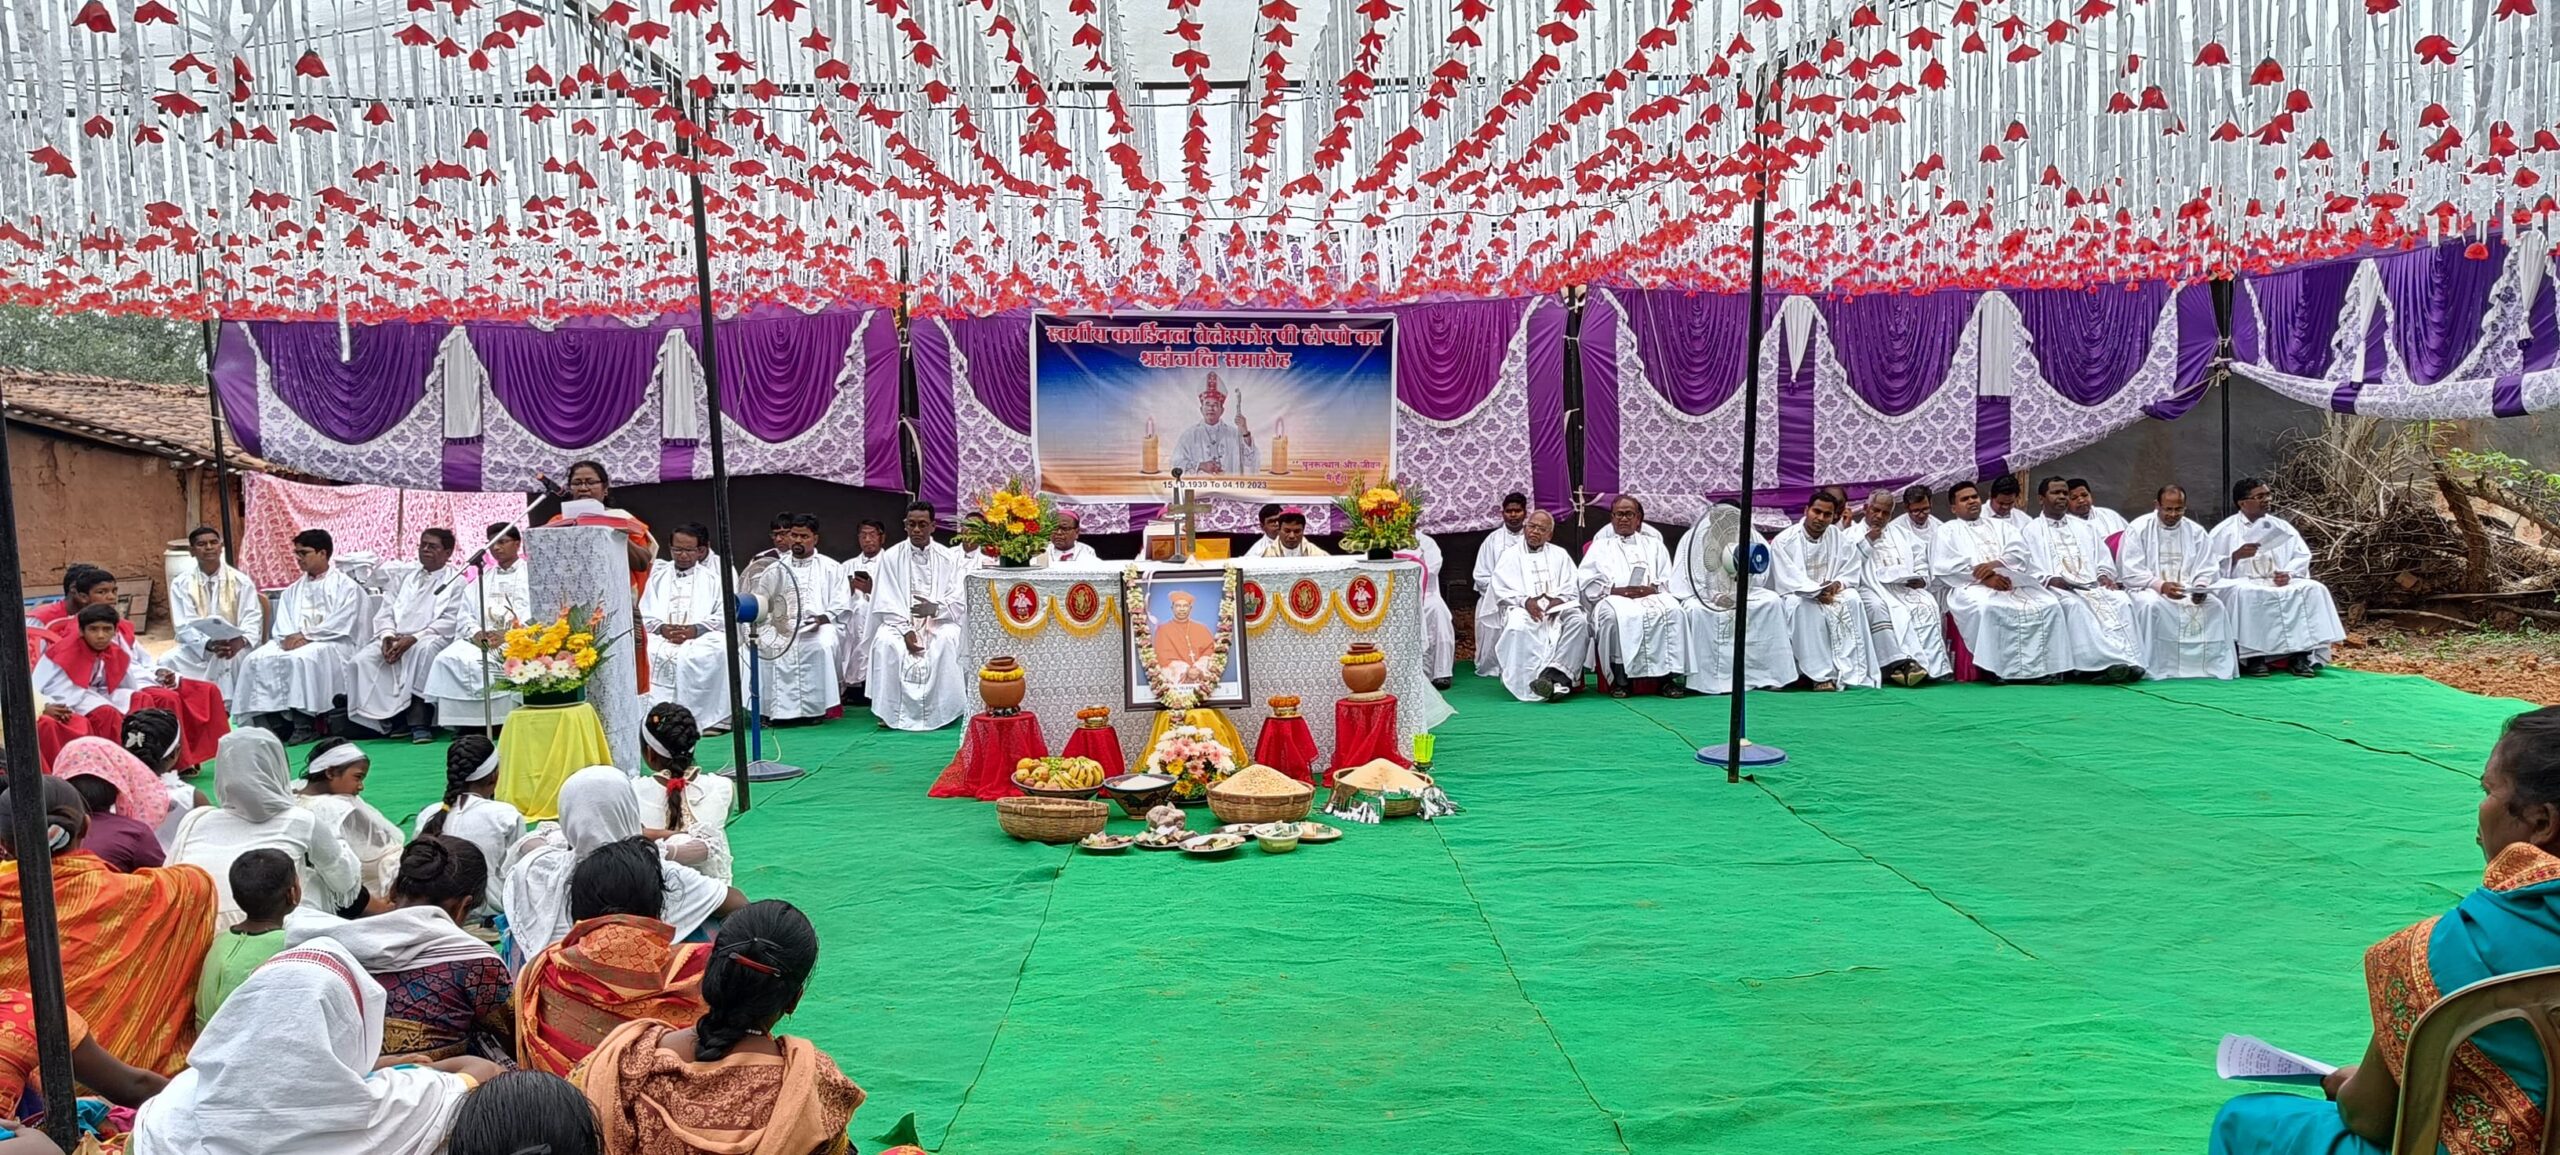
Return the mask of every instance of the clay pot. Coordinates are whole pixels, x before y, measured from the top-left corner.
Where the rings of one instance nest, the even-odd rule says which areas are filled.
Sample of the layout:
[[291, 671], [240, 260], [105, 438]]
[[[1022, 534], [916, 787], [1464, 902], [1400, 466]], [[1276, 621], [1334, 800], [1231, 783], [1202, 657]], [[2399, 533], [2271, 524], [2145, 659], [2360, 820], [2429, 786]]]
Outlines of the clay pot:
[[979, 685], [982, 700], [990, 712], [999, 715], [1009, 715], [1018, 712], [1027, 692], [1027, 680], [1020, 678], [992, 680], [986, 674], [1011, 672], [1020, 668], [1011, 656], [999, 656], [989, 660], [981, 671]]
[[[1341, 665], [1341, 672], [1346, 688], [1355, 696], [1371, 695], [1380, 691], [1388, 677], [1384, 660]], [[1377, 652], [1374, 644], [1366, 642], [1354, 642], [1349, 647], [1348, 653], [1357, 655]]]

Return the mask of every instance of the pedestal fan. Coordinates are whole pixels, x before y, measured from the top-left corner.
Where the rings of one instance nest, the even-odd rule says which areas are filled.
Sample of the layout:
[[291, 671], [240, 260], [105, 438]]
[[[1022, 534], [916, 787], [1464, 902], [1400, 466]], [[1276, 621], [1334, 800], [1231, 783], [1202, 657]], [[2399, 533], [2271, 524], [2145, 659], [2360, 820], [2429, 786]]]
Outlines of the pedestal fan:
[[761, 666], [768, 661], [779, 661], [795, 647], [803, 614], [802, 596], [794, 572], [776, 556], [758, 556], [749, 564], [738, 585], [737, 619], [745, 629], [750, 665], [748, 684], [750, 737], [747, 776], [751, 782], [783, 781], [804, 775], [804, 768], [764, 758], [762, 749]]

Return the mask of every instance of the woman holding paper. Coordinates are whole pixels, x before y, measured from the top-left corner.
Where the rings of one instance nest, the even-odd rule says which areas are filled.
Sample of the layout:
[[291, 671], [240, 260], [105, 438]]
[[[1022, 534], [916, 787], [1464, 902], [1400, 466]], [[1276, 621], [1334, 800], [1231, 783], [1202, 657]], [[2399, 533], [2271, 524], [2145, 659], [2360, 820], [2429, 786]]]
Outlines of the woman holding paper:
[[[2510, 718], [2484, 769], [2477, 839], [2488, 862], [2483, 883], [2447, 915], [2429, 918], [2388, 937], [2365, 953], [2365, 971], [2375, 1028], [2362, 1063], [2336, 1070], [2321, 1081], [2333, 1104], [2291, 1094], [2244, 1095], [2226, 1104], [2214, 1123], [2209, 1149], [2216, 1155], [2299, 1155], [2382, 1152], [2392, 1143], [2408, 1038], [2419, 1017], [2447, 994], [2494, 976], [2560, 964], [2560, 813], [2560, 707], [2549, 707]], [[2516, 1155], [2539, 1150], [2548, 1078], [2534, 1034], [2522, 1022], [2508, 1021], [2485, 1028], [2457, 1051], [2450, 1072], [2440, 1144], [2453, 1155]]]

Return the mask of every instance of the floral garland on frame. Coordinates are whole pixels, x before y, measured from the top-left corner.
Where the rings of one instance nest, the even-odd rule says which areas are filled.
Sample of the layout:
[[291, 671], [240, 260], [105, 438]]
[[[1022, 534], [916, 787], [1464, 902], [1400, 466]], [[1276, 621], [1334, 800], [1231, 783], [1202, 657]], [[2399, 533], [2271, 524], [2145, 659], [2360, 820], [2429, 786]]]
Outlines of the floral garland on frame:
[[[1200, 692], [1189, 686], [1170, 685], [1155, 654], [1151, 620], [1147, 608], [1151, 581], [1134, 562], [1123, 570], [1125, 612], [1138, 650], [1138, 660], [1146, 672], [1150, 688], [1160, 707], [1185, 711], [1199, 704]], [[1217, 622], [1213, 632], [1215, 647], [1203, 670], [1208, 687], [1219, 685], [1232, 649], [1236, 616], [1238, 571], [1233, 566], [1225, 567]]]

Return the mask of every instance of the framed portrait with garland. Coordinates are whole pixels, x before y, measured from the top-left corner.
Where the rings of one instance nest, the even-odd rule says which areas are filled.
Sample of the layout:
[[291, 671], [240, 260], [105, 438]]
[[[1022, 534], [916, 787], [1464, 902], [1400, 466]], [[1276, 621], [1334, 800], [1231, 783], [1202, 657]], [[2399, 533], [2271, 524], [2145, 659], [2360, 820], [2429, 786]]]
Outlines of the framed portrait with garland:
[[1142, 570], [1133, 565], [1123, 572], [1123, 613], [1126, 706], [1130, 709], [1185, 709], [1198, 706], [1243, 708], [1252, 705], [1245, 652], [1247, 631], [1239, 628], [1245, 609], [1237, 570], [1230, 567]]

